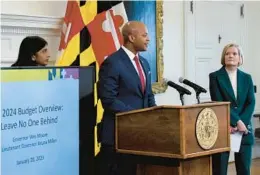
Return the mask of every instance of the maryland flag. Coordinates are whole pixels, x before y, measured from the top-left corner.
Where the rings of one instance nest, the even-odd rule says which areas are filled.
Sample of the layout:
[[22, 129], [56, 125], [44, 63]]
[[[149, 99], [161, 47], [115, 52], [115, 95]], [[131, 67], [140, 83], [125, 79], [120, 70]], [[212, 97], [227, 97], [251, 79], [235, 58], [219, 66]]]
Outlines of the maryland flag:
[[[96, 81], [97, 83], [99, 67], [106, 57], [120, 48], [123, 42], [120, 30], [127, 21], [127, 17], [124, 6], [123, 1], [99, 1], [95, 0], [83, 1], [74, 0], [74, 1], [69, 0], [67, 3], [67, 7], [62, 31], [59, 49], [59, 56], [56, 63], [57, 66], [88, 66], [90, 65], [95, 66], [96, 72]], [[100, 101], [97, 96], [96, 83], [95, 85], [94, 105], [96, 112], [96, 124], [101, 121], [103, 113], [103, 109]], [[97, 137], [95, 135], [95, 156], [99, 151], [99, 145], [97, 141]], [[97, 134], [97, 127], [95, 127], [94, 133]]]

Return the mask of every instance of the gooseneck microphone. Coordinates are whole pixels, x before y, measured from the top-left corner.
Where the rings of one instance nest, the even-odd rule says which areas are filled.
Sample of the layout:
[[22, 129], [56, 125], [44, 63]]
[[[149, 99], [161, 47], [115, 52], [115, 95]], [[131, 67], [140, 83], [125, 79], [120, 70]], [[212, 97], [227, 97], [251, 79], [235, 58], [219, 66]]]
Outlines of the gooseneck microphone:
[[200, 96], [199, 98], [200, 93], [207, 93], [206, 89], [205, 89], [202, 87], [188, 80], [181, 77], [179, 78], [179, 82], [187, 85], [191, 87], [195, 90], [196, 94], [196, 96], [198, 104], [200, 103]]
[[191, 92], [187, 89], [173, 82], [166, 79], [164, 79], [167, 85], [175, 89], [179, 92], [180, 96], [180, 98], [182, 105], [184, 105], [184, 101], [183, 96], [184, 94], [191, 95]]
[[202, 87], [188, 80], [181, 77], [179, 78], [179, 82], [187, 85], [191, 87], [197, 92], [197, 91], [205, 93], [207, 93], [206, 89], [205, 89]]
[[166, 81], [167, 85], [175, 89], [180, 93], [185, 93], [183, 94], [191, 95], [191, 92], [187, 89], [171, 81]]

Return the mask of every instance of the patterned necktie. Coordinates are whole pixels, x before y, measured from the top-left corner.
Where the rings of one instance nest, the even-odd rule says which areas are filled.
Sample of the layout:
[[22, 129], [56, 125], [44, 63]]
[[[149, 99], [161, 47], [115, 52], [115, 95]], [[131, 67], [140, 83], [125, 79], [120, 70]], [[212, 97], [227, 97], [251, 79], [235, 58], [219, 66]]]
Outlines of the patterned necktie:
[[142, 91], [144, 94], [145, 88], [145, 81], [142, 69], [139, 59], [136, 55], [134, 58], [135, 63], [137, 67], [138, 72], [141, 83]]

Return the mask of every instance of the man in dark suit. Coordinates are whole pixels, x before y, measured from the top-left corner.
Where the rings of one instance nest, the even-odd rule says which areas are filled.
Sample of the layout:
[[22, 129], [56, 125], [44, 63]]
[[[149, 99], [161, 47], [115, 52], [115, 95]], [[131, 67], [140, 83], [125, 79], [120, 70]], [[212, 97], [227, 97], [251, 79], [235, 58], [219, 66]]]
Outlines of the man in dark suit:
[[[231, 132], [237, 132], [235, 131], [243, 132], [242, 142], [238, 153], [235, 153], [235, 163], [236, 167], [237, 175], [250, 175], [250, 170], [252, 150], [252, 146], [254, 142], [251, 119], [254, 111], [255, 105], [255, 99], [254, 92], [253, 83], [252, 79], [250, 75], [238, 69], [238, 65], [239, 67], [242, 63], [243, 57], [241, 50], [239, 46], [231, 43], [226, 46], [223, 50], [222, 54], [221, 63], [223, 67], [217, 71], [210, 73], [209, 77], [210, 79], [210, 94], [213, 101], [230, 101], [230, 124]], [[213, 155], [213, 175], [227, 175], [228, 162], [229, 156], [229, 152], [226, 152]]]
[[[101, 147], [100, 155], [102, 160], [101, 167], [99, 168], [104, 170], [100, 173], [105, 175], [114, 174], [135, 174], [135, 165], [130, 168], [125, 166], [124, 160], [118, 161], [114, 146], [115, 138], [114, 139], [115, 129], [115, 114], [119, 112], [123, 112], [155, 106], [155, 100], [152, 92], [151, 75], [149, 64], [143, 57], [139, 55], [139, 51], [146, 51], [149, 43], [148, 31], [144, 23], [134, 21], [126, 23], [122, 30], [124, 41], [124, 45], [117, 51], [108, 57], [106, 59], [101, 66], [99, 71], [98, 94], [101, 100], [104, 110], [102, 122], [102, 129], [100, 133]], [[122, 172], [122, 169], [126, 169], [127, 170]], [[132, 164], [128, 162], [125, 164]]]

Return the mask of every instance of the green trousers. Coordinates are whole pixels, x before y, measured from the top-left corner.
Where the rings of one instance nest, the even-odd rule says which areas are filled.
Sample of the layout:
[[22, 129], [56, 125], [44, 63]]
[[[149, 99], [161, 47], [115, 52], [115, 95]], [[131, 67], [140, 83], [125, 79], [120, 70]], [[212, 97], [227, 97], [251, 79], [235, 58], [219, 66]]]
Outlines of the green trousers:
[[[238, 153], [235, 153], [235, 163], [237, 175], [250, 175], [250, 170], [252, 158], [252, 145], [241, 145], [240, 150]], [[229, 152], [226, 152], [222, 153], [218, 153], [213, 155], [212, 157], [212, 161], [213, 175], [227, 175], [228, 164], [229, 156]]]

